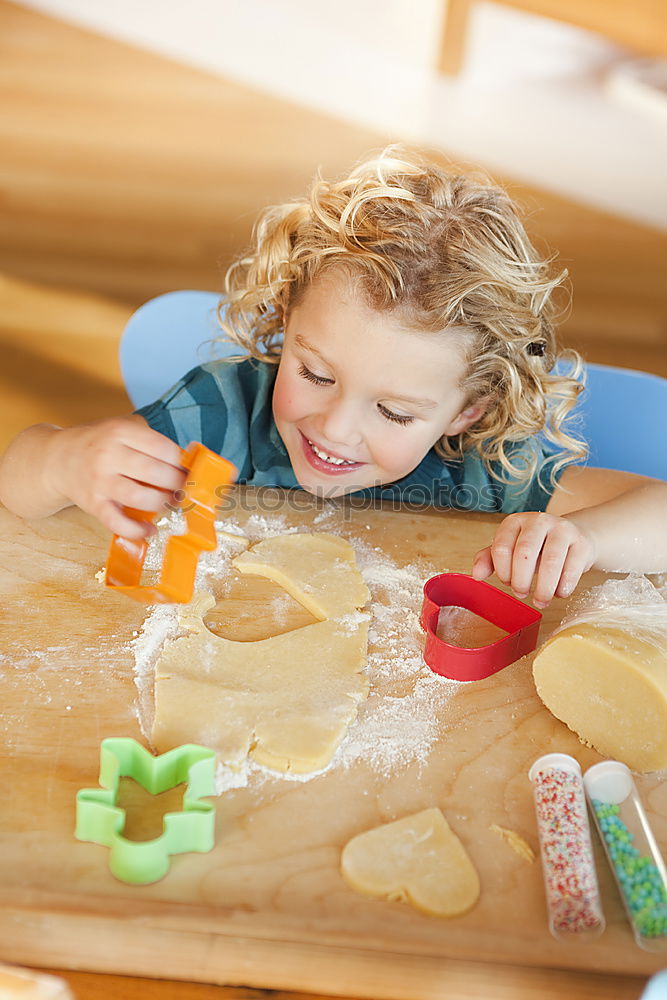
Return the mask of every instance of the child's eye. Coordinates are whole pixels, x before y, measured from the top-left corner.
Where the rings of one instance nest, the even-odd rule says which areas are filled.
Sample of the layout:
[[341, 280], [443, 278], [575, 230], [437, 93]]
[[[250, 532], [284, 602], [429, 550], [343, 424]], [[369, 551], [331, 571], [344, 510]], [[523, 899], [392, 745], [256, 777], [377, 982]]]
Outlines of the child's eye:
[[414, 421], [414, 417], [410, 415], [399, 415], [388, 409], [381, 404], [378, 404], [378, 409], [386, 419], [402, 425], [406, 425]]
[[312, 372], [304, 365], [300, 363], [299, 370], [299, 375], [316, 385], [328, 385], [333, 384], [333, 380], [321, 377]]

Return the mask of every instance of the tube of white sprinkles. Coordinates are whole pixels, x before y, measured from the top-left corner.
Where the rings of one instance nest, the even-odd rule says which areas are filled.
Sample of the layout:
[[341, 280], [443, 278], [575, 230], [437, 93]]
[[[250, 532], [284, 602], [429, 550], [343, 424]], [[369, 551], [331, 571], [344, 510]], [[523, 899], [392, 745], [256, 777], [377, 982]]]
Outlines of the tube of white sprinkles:
[[585, 936], [597, 936], [604, 930], [605, 922], [602, 910], [592, 849], [586, 802], [580, 766], [574, 758], [566, 754], [552, 753], [537, 759], [528, 772], [533, 788], [550, 930], [554, 936], [562, 940]]

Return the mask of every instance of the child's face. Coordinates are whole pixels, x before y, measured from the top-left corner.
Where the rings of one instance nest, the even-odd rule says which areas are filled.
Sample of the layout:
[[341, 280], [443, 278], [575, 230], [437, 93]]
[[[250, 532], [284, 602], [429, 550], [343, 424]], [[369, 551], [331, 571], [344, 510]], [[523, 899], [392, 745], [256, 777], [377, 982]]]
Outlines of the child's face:
[[332, 497], [395, 481], [410, 473], [443, 434], [456, 435], [480, 417], [484, 407], [468, 407], [458, 383], [464, 373], [463, 349], [457, 337], [411, 331], [396, 314], [373, 311], [345, 274], [330, 272], [310, 286], [290, 313], [273, 396], [273, 416], [300, 485], [313, 494]]

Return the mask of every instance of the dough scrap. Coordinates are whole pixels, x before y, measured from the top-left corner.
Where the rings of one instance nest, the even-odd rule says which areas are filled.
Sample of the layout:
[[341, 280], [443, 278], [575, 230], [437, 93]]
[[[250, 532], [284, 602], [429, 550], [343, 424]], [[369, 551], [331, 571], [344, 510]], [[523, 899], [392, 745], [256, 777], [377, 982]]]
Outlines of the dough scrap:
[[515, 831], [492, 823], [489, 829], [500, 836], [517, 854], [525, 860], [531, 863], [535, 862], [535, 854], [530, 846], [524, 838]]
[[626, 630], [579, 624], [562, 630], [541, 648], [534, 660], [533, 671], [537, 692], [548, 709], [578, 735], [581, 741], [594, 748], [604, 756], [623, 761], [633, 770], [644, 772], [667, 769], [667, 647], [661, 650], [657, 644], [645, 641]]
[[430, 808], [355, 836], [344, 848], [341, 857], [341, 872], [351, 887], [363, 894], [389, 901], [403, 901], [432, 916], [452, 917], [464, 914], [474, 906], [479, 896], [480, 886], [478, 874], [460, 840], [453, 832], [439, 809]]
[[358, 703], [367, 697], [369, 683], [361, 672], [366, 663], [368, 615], [358, 613], [371, 596], [356, 566], [354, 550], [349, 543], [333, 535], [296, 533], [267, 539], [233, 559], [233, 565], [242, 573], [262, 576], [276, 581], [319, 620], [305, 627], [255, 642], [236, 642], [212, 634], [203, 623], [203, 614], [216, 603], [210, 595], [201, 595], [182, 613], [180, 622], [190, 633], [166, 643], [155, 669], [155, 717], [151, 741], [159, 752], [192, 741], [215, 749], [225, 764], [241, 765], [246, 756], [276, 770], [307, 773], [325, 768], [356, 715]]
[[73, 996], [64, 980], [55, 976], [39, 973], [32, 970], [0, 964], [0, 999], [5, 1000], [62, 1000], [73, 1000]]

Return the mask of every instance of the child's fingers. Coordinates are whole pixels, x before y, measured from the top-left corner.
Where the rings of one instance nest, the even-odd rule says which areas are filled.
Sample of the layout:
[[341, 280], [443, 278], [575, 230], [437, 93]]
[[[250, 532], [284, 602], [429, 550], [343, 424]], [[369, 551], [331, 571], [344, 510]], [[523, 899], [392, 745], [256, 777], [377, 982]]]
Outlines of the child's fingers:
[[[559, 557], [559, 543], [557, 537], [548, 536], [552, 520], [538, 516], [524, 522], [515, 544], [512, 559], [512, 575], [509, 583], [516, 595], [522, 599], [527, 596], [536, 573], [539, 563], [546, 562], [544, 573], [547, 580], [554, 574], [554, 569], [560, 556], [561, 560], [553, 584], [555, 588], [559, 578], [565, 551], [561, 548]], [[545, 552], [545, 541], [548, 537], [550, 539]]]
[[487, 547], [477, 552], [474, 558], [471, 573], [474, 579], [485, 580], [494, 573], [494, 567], [490, 547]]
[[[150, 428], [146, 428], [144, 433], [137, 438], [126, 443], [137, 452], [183, 472], [185, 471], [181, 463], [181, 449], [175, 442]], [[141, 432], [144, 428], [136, 428]]]
[[101, 502], [93, 512], [100, 522], [113, 533], [129, 539], [138, 540], [152, 533], [153, 529], [149, 523], [139, 521], [127, 515], [114, 501], [109, 499]]
[[476, 554], [473, 566], [473, 576], [484, 580], [494, 570], [501, 581], [509, 585], [520, 599], [526, 598], [534, 581], [534, 604], [543, 608], [555, 596], [568, 596], [576, 586], [582, 574], [590, 568], [594, 558], [593, 549], [590, 539], [568, 520], [543, 513], [528, 512], [508, 516], [500, 525], [490, 547]]
[[116, 503], [123, 506], [135, 508], [139, 510], [151, 512], [159, 512], [173, 500], [173, 496], [171, 492], [160, 490], [121, 475], [114, 477], [110, 485], [110, 498]]
[[548, 536], [539, 559], [533, 599], [534, 604], [539, 607], [545, 607], [555, 596], [568, 597], [575, 588], [584, 572], [590, 569], [593, 561], [592, 548], [589, 540], [580, 534], [567, 522], [561, 521]]
[[562, 576], [565, 567], [575, 546], [570, 544], [570, 538], [564, 534], [555, 531], [547, 536], [541, 551], [537, 568], [533, 598], [533, 603], [538, 607], [545, 607], [553, 598]]
[[571, 546], [555, 593], [560, 597], [569, 597], [576, 587], [583, 574], [590, 569], [593, 561], [590, 546], [584, 539]]
[[130, 418], [117, 418], [105, 423], [105, 435], [117, 435], [116, 439], [129, 448], [139, 453], [153, 458], [181, 470], [181, 449], [175, 442], [148, 426], [144, 419], [135, 415]]
[[532, 577], [539, 549], [533, 553], [531, 549], [529, 522], [521, 515], [510, 515], [501, 524], [491, 544], [491, 553], [496, 574], [503, 583], [511, 585], [514, 590], [526, 594]]
[[494, 571], [493, 562], [490, 547], [486, 547], [475, 554], [471, 571], [472, 578], [483, 580], [489, 577]]
[[185, 482], [186, 472], [181, 468], [131, 448], [126, 448], [123, 454], [123, 466], [120, 472], [128, 479], [147, 484], [171, 492], [182, 489]]
[[521, 522], [509, 516], [502, 522], [494, 537], [489, 550], [494, 570], [499, 579], [506, 584], [510, 582], [512, 571], [512, 557], [515, 543], [521, 528]]

